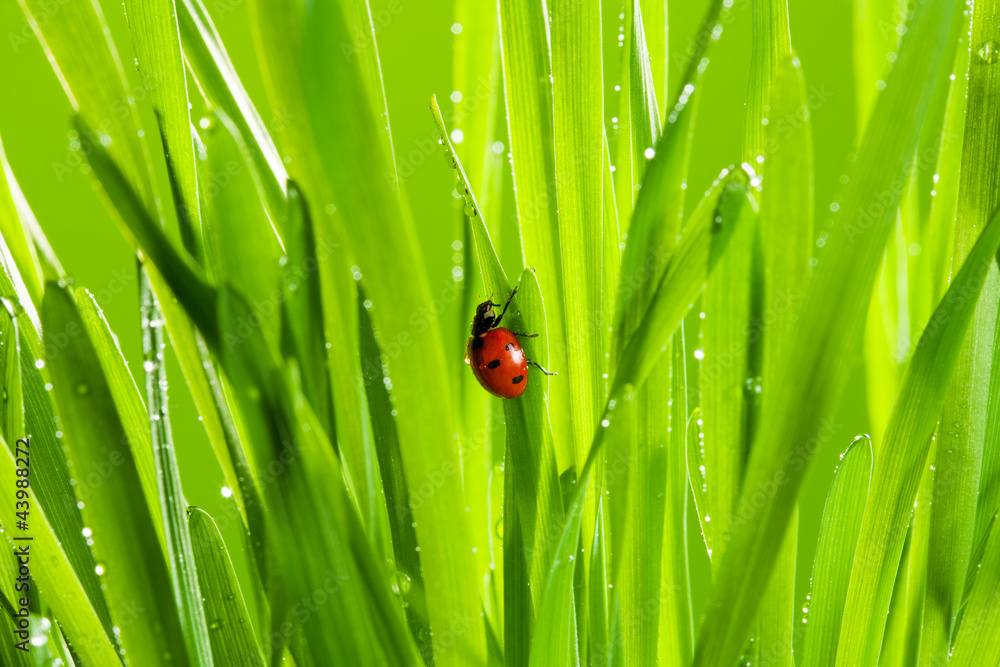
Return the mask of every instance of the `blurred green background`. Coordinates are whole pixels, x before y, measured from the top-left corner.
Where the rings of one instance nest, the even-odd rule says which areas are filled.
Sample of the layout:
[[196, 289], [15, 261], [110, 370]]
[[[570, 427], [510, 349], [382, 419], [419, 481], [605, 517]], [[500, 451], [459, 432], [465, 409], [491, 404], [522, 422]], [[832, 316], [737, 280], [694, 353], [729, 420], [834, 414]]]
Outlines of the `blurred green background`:
[[[6, 0], [0, 4], [0, 131], [9, 162], [28, 200], [68, 273], [95, 294], [133, 370], [142, 364], [135, 257], [69, 149], [71, 108], [16, 1]], [[458, 201], [452, 195], [454, 176], [439, 146], [427, 101], [436, 93], [446, 110], [452, 91], [452, 56], [456, 41], [465, 37], [455, 24], [453, 3], [443, 0], [371, 0], [397, 163], [420, 237], [432, 292], [438, 293], [454, 281], [452, 270], [461, 259], [452, 242], [462, 237]], [[821, 237], [850, 156], [857, 143], [851, 41], [852, 4], [846, 0], [823, 2], [789, 1], [792, 42], [802, 62], [810, 93], [815, 162], [816, 230]], [[719, 43], [712, 48], [698, 107], [688, 189], [695, 194], [704, 191], [722, 168], [739, 161], [752, 34], [750, 0], [736, 0]], [[187, 502], [205, 509], [219, 522], [241, 579], [247, 575], [246, 553], [237, 527], [235, 503], [222, 495], [223, 477], [172, 356], [168, 362], [173, 430]], [[806, 597], [822, 504], [839, 456], [854, 436], [868, 430], [861, 358], [855, 359], [852, 379], [835, 419], [836, 438], [818, 451], [801, 492], [796, 600]], [[268, 126], [293, 121], [282, 109], [269, 109], [256, 59], [245, 0], [206, 0], [206, 5], [247, 90]], [[706, 2], [669, 2], [668, 97], [672, 95]], [[693, 512], [689, 521], [693, 603], [696, 622], [706, 605], [711, 586], [708, 563]], [[509, 169], [507, 162], [499, 246], [508, 275], [518, 275], [521, 269]], [[126, 18], [120, 1], [100, 0], [123, 64], [133, 62]], [[618, 105], [613, 87], [621, 52], [607, 41], [605, 117], [610, 138]], [[444, 332], [464, 329], [472, 313], [461, 312], [457, 300], [441, 315]], [[149, 105], [140, 103], [144, 128], [155, 128]], [[159, 167], [160, 192], [169, 192], [160, 158]], [[139, 83], [135, 68], [126, 68], [132, 84]], [[250, 618], [256, 619], [253, 596], [249, 596]], [[473, 148], [459, 144], [460, 154]]]

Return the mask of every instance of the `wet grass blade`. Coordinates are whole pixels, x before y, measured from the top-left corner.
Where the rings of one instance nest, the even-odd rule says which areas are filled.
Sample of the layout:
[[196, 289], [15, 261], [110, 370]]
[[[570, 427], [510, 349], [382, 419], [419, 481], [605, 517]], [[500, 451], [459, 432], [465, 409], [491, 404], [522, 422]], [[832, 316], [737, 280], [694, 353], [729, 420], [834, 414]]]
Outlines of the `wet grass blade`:
[[[928, 577], [921, 642], [921, 661], [947, 661], [972, 550], [976, 549], [976, 511], [984, 453], [991, 371], [995, 349], [994, 336], [1000, 298], [1000, 273], [994, 265], [989, 271], [944, 404], [937, 444], [935, 483], [928, 550]], [[977, 53], [969, 63], [965, 124], [956, 217], [953, 262], [960, 266], [982, 232], [982, 224], [1000, 202], [1000, 165], [992, 157], [1000, 147], [1000, 133], [993, 129], [1000, 120], [1000, 75]], [[972, 44], [981, 44], [994, 37], [1000, 3], [992, 0], [980, 3], [973, 14], [970, 37]]]
[[[793, 335], [781, 362], [780, 380], [771, 385], [774, 401], [762, 413], [743, 482], [737, 520], [719, 575], [693, 664], [702, 667], [736, 661], [745, 644], [764, 590], [773, 564], [787, 527], [811, 452], [803, 448], [816, 438], [830, 437], [821, 420], [830, 412], [849, 376], [843, 360], [858, 344], [871, 287], [900, 192], [905, 180], [949, 35], [955, 4], [950, 1], [918, 7], [894, 68], [889, 85], [879, 101], [851, 173], [850, 181], [817, 271], [806, 294]], [[742, 500], [773, 486], [775, 493], [765, 493], [764, 506], [752, 505], [743, 513]], [[787, 475], [787, 484], [773, 484], [776, 474]], [[797, 471], [788, 464], [796, 458], [804, 460]]]
[[870, 439], [866, 436], [858, 436], [841, 456], [840, 463], [824, 505], [812, 574], [812, 587], [809, 594], [809, 610], [802, 663], [806, 667], [826, 665], [831, 667], [836, 664], [836, 654], [844, 606], [851, 574], [849, 565], [853, 559], [871, 479], [873, 454]]
[[264, 661], [252, 631], [252, 627], [243, 596], [226, 547], [218, 528], [210, 516], [202, 510], [192, 507], [188, 514], [191, 543], [200, 589], [204, 597], [205, 614], [208, 619], [213, 659], [219, 664], [252, 667], [264, 667]]
[[[551, 39], [554, 157], [559, 226], [558, 239], [562, 277], [561, 309], [565, 332], [573, 332], [572, 354], [567, 354], [563, 382], [569, 391], [575, 460], [579, 463], [586, 458], [586, 448], [595, 427], [604, 390], [603, 373], [602, 279], [603, 247], [603, 152], [604, 148], [602, 55], [600, 6], [588, 2], [570, 7], [567, 0], [554, 0], [551, 11], [560, 18], [551, 23]], [[555, 337], [553, 345], [569, 348], [568, 343]], [[558, 292], [547, 291], [550, 303], [559, 298]], [[595, 508], [590, 508], [588, 524], [593, 522]], [[555, 354], [554, 362], [563, 355]]]
[[[534, 267], [541, 291], [547, 301], [546, 308], [550, 349], [550, 363], [554, 369], [567, 368], [567, 353], [562, 304], [562, 275], [559, 230], [556, 202], [553, 105], [550, 58], [546, 20], [541, 6], [529, 0], [502, 0], [499, 5], [502, 60], [518, 219], [524, 266]], [[569, 388], [564, 384], [552, 383], [550, 398], [553, 436], [560, 470], [565, 469], [574, 459]]]
[[131, 447], [132, 453], [143, 490], [163, 552], [168, 553], [161, 515], [161, 499], [159, 493], [148, 414], [145, 404], [116, 339], [94, 297], [85, 288], [76, 288], [75, 293], [77, 308], [87, 335], [92, 342], [113, 399], [118, 416]]
[[907, 369], [873, 472], [871, 487], [859, 538], [843, 620], [837, 658], [837, 665], [875, 664], [879, 652], [889, 600], [909, 520], [928, 449], [947, 391], [957, 361], [967, 327], [972, 318], [976, 300], [1000, 242], [1000, 215], [995, 214], [969, 254], [928, 324]]
[[[207, 10], [201, 0], [177, 0], [180, 36], [186, 61], [202, 90], [213, 105], [222, 109], [236, 127], [244, 143], [254, 148], [249, 151], [256, 181], [260, 188], [260, 197], [267, 209], [270, 218], [279, 229], [283, 228], [282, 221], [286, 213], [285, 207], [287, 173], [283, 162], [263, 122], [238, 77]], [[291, 120], [281, 115], [279, 109], [278, 120], [283, 123]]]
[[[769, 387], [779, 381], [779, 368], [783, 352], [789, 343], [799, 307], [811, 277], [810, 264], [813, 246], [813, 176], [812, 129], [808, 113], [807, 94], [799, 59], [790, 51], [787, 10], [783, 1], [762, 3], [761, 16], [754, 15], [757, 30], [766, 34], [766, 43], [754, 49], [754, 77], [762, 80], [750, 83], [744, 140], [744, 156], [760, 165], [763, 187], [760, 216], [760, 239], [762, 262], [756, 257], [752, 271], [756, 279], [763, 278], [763, 296], [751, 321], [761, 322], [749, 337], [731, 339], [747, 348], [748, 377], [758, 376], [745, 387], [747, 418], [753, 430], [761, 409], [770, 399]], [[792, 664], [795, 611], [794, 599], [798, 522], [793, 520], [784, 539], [761, 607], [754, 650], [757, 659], [788, 665]], [[739, 382], [738, 373], [723, 373], [728, 382]], [[753, 335], [763, 334], [762, 344], [754, 345]], [[761, 289], [757, 284], [750, 291]]]
[[[74, 572], [74, 568], [68, 555], [64, 550], [36, 495], [29, 488], [27, 501], [31, 503], [33, 520], [29, 525], [32, 537], [31, 552], [32, 576], [42, 594], [46, 595], [55, 617], [79, 656], [90, 664], [115, 665], [120, 663], [118, 649], [112, 643], [99, 618], [99, 611], [91, 605], [87, 592]], [[0, 474], [5, 480], [17, 479], [15, 458], [9, 445], [5, 442], [0, 450]], [[0, 522], [5, 526], [17, 526], [13, 494], [4, 494], [0, 501]]]
[[8, 162], [1, 141], [0, 143], [0, 230], [13, 260], [16, 265], [36, 309], [41, 306], [42, 286], [42, 270], [39, 264], [35, 246], [32, 240], [28, 220], [21, 218], [33, 217]]
[[181, 45], [174, 0], [124, 0], [136, 59], [136, 66], [142, 76], [147, 94], [157, 118], [181, 234], [189, 250], [201, 234], [201, 219], [193, 131], [190, 115], [186, 73]]
[[[75, 475], [86, 484], [84, 516], [91, 531], [108, 602], [115, 622], [126, 629], [121, 635], [122, 647], [133, 661], [159, 665], [168, 653], [177, 665], [190, 665], [170, 583], [170, 573], [154, 525], [155, 520], [146, 502], [128, 437], [119, 417], [95, 350], [69, 292], [53, 282], [46, 286], [42, 315], [49, 347], [53, 352], [47, 361]], [[80, 331], [63, 345], [55, 343], [58, 332]]]
[[1000, 577], [1000, 531], [993, 529], [990, 534], [980, 566], [968, 600], [948, 664], [957, 667], [970, 667], [974, 665], [989, 665], [1000, 661]]
[[[223, 348], [223, 365], [232, 384], [257, 461], [279, 464], [281, 472], [265, 490], [271, 517], [269, 532], [279, 568], [292, 600], [308, 599], [318, 590], [326, 590], [329, 600], [306, 619], [297, 619], [305, 641], [292, 648], [306, 652], [300, 658], [319, 664], [375, 665], [388, 663], [422, 664], [414, 642], [406, 630], [400, 605], [391, 599], [389, 580], [381, 559], [376, 558], [344, 482], [344, 473], [319, 423], [302, 394], [294, 361], [281, 368], [275, 341], [264, 338], [264, 329], [255, 330], [242, 345]], [[237, 293], [224, 287], [220, 296], [220, 325], [227, 333], [252, 311]]]
[[167, 380], [164, 354], [165, 344], [163, 334], [164, 321], [147, 275], [142, 273], [140, 277], [140, 312], [141, 316], [146, 395], [157, 481], [174, 597], [176, 602], [188, 657], [192, 665], [212, 666], [213, 660], [191, 542], [191, 537], [186, 517], [187, 505], [183, 493], [172, 436], [167, 399]]
[[[505, 474], [513, 474], [514, 491], [521, 528], [518, 538], [525, 543], [523, 553], [532, 584], [532, 590], [541, 590], [552, 561], [553, 536], [557, 535], [562, 521], [562, 502], [545, 394], [555, 381], [532, 369], [529, 373], [529, 384], [521, 398], [515, 401], [504, 401], [503, 406], [507, 424], [506, 463]], [[466, 203], [471, 213], [467, 218], [471, 227], [486, 292], [496, 295], [510, 294], [511, 288], [491, 241], [476, 198], [462, 165], [454, 151], [436, 100], [432, 99], [431, 107], [445, 146], [465, 192]], [[546, 331], [545, 325], [547, 317], [539, 287], [533, 271], [525, 270], [518, 284], [519, 292], [506, 316], [513, 331], [530, 333]], [[527, 357], [547, 368], [550, 345], [546, 339], [521, 338]], [[542, 600], [536, 595], [532, 603], [536, 609]]]

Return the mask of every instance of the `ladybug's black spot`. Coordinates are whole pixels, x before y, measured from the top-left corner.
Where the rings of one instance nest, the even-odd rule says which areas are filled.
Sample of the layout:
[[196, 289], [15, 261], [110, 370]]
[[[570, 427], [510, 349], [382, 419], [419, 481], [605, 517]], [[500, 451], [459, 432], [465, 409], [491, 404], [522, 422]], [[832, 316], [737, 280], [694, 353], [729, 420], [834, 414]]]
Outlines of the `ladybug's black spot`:
[[477, 336], [473, 338], [472, 349], [477, 349], [483, 346], [484, 342], [481, 336]]
[[499, 367], [501, 363], [500, 360], [496, 359], [494, 360], [489, 362], [488, 364], [488, 368], [491, 369], [495, 369]]
[[523, 375], [519, 375], [515, 377], [512, 379], [513, 384], [518, 384], [524, 380], [524, 376]]

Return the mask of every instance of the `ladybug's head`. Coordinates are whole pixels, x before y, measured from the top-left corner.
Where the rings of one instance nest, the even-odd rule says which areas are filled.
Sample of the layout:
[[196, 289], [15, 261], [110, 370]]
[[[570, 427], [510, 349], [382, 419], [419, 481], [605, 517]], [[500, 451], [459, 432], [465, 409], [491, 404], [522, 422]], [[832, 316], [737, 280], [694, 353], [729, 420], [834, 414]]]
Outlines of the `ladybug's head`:
[[473, 321], [471, 332], [473, 336], [479, 336], [485, 333], [491, 329], [496, 319], [496, 314], [493, 308], [499, 305], [494, 303], [490, 300], [486, 300], [478, 305], [476, 311]]

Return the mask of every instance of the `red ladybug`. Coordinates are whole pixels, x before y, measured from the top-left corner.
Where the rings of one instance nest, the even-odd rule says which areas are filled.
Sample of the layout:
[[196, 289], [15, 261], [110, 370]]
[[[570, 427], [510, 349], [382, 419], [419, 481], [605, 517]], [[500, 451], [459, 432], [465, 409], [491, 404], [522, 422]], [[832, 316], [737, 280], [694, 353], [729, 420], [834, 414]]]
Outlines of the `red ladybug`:
[[494, 307], [500, 306], [487, 299], [478, 305], [472, 325], [472, 336], [468, 339], [466, 363], [470, 364], [477, 380], [489, 393], [502, 398], [516, 398], [525, 392], [528, 378], [528, 364], [532, 364], [548, 375], [554, 375], [532, 360], [527, 359], [517, 337], [535, 337], [539, 335], [513, 332], [499, 325], [517, 291], [516, 287], [507, 300], [499, 316], [494, 315]]

